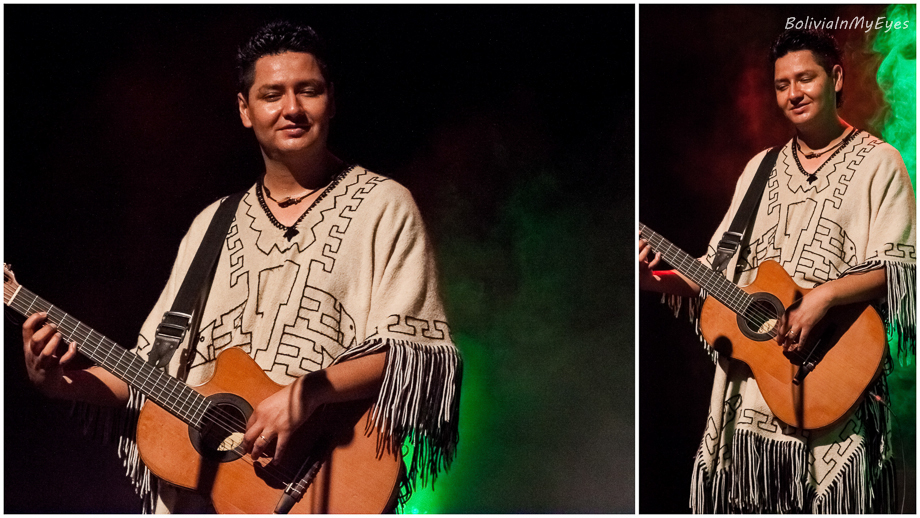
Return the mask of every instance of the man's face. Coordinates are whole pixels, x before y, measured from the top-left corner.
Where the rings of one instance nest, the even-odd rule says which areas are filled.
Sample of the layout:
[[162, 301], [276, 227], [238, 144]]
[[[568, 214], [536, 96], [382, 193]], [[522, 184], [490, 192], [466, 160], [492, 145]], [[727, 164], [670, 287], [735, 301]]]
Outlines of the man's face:
[[836, 92], [840, 90], [843, 84], [842, 69], [839, 65], [835, 65], [830, 76], [816, 61], [813, 54], [809, 49], [790, 52], [775, 61], [774, 86], [778, 105], [788, 119], [797, 126], [830, 120], [836, 118]]
[[288, 155], [304, 152], [317, 153], [325, 150], [330, 120], [334, 114], [334, 102], [318, 63], [311, 53], [287, 52], [279, 55], [263, 56], [256, 61], [254, 69], [254, 82], [246, 97], [238, 93], [238, 100], [241, 118], [244, 126], [252, 128], [264, 154], [270, 159], [279, 160]]

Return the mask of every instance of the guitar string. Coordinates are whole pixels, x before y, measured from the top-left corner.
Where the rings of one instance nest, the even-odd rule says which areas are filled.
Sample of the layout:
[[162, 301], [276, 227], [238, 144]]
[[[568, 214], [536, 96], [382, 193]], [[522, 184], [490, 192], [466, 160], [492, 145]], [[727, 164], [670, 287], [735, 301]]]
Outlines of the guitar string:
[[[719, 285], [716, 290], [709, 290], [717, 300], [725, 299], [726, 305], [753, 327], [758, 321], [765, 322], [774, 319], [773, 313], [761, 310], [756, 305], [752, 295], [744, 291], [720, 274], [708, 268], [662, 236], [645, 226], [640, 224], [640, 236], [644, 234], [650, 244], [655, 248], [669, 255], [672, 251], [679, 263], [674, 266], [695, 270], [695, 274], [711, 284]], [[808, 349], [802, 349], [786, 353], [788, 357], [792, 357], [796, 362], [803, 363], [810, 358], [817, 349], [818, 342], [814, 342]], [[765, 333], [778, 344], [775, 326]], [[790, 306], [800, 302], [800, 298], [794, 301]], [[663, 247], [651, 242], [658, 241]], [[691, 259], [685, 260], [684, 255]], [[776, 314], [777, 319], [781, 316]]]
[[[80, 341], [84, 350], [91, 346], [94, 351], [107, 341], [109, 348], [101, 362], [104, 364], [108, 362], [112, 371], [123, 372], [125, 376], [131, 375], [133, 379], [137, 380], [135, 384], [147, 388], [151, 373], [159, 379], [153, 381], [153, 387], [148, 389], [149, 392], [163, 391], [173, 380], [181, 392], [187, 389], [186, 398], [198, 396], [202, 401], [197, 401], [199, 410], [204, 402], [204, 410], [198, 412], [198, 426], [203, 426], [202, 420], [212, 406], [203, 395], [161, 371], [152, 368], [145, 374], [142, 367], [150, 364], [145, 363], [132, 370], [132, 360], [126, 355], [133, 354], [41, 298], [23, 288], [14, 300], [9, 300], [11, 289], [6, 289], [7, 305], [28, 317], [33, 307], [47, 309], [37, 309], [33, 312], [44, 311], [48, 313], [51, 321], [58, 320], [58, 328], [64, 330], [63, 335], [76, 335], [81, 326], [88, 330]], [[214, 417], [213, 421], [221, 431], [229, 434], [245, 432], [245, 424], [234, 415], [228, 414], [218, 405], [213, 408]], [[296, 480], [297, 476], [277, 465], [269, 464], [262, 467], [270, 472], [268, 474], [280, 482], [286, 480]], [[185, 411], [187, 403], [181, 403], [182, 408], [177, 410], [179, 414], [186, 414], [184, 419], [180, 416], [176, 417], [185, 420], [192, 421], [197, 417], [191, 406]], [[255, 465], [251, 457], [246, 457], [241, 443], [229, 451], [239, 454], [246, 464]], [[92, 337], [93, 332], [100, 336], [99, 343], [95, 346], [88, 342]], [[112, 351], [118, 351], [119, 358], [112, 364], [108, 358]], [[27, 307], [20, 297], [30, 295], [33, 299]], [[121, 367], [122, 358], [126, 360], [127, 366]], [[79, 336], [69, 336], [69, 343]], [[145, 381], [139, 381], [140, 375], [145, 375]], [[165, 401], [169, 404], [170, 396], [164, 396]], [[173, 398], [173, 408], [179, 399]], [[67, 324], [67, 319], [74, 320], [72, 324]], [[171, 387], [171, 396], [177, 387]], [[56, 311], [60, 313], [59, 317], [52, 314]], [[160, 382], [164, 383], [164, 387], [157, 387]], [[298, 472], [304, 471], [302, 466]], [[133, 358], [140, 359], [135, 354]], [[195, 405], [194, 401], [188, 405]], [[115, 345], [117, 349], [110, 347]]]

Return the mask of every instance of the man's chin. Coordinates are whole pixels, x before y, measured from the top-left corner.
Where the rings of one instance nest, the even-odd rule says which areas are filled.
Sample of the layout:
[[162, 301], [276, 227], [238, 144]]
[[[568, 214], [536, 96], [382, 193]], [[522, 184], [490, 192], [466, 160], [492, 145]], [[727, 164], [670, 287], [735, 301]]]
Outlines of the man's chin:
[[263, 147], [263, 155], [271, 160], [279, 162], [284, 162], [292, 164], [315, 160], [322, 156], [326, 149], [326, 144], [314, 141], [308, 144], [293, 146], [279, 146], [272, 149], [270, 154], [265, 152]]
[[272, 154], [280, 156], [303, 154], [311, 154], [315, 152], [315, 150], [324, 146], [314, 138], [302, 138], [298, 139], [290, 139], [280, 142], [275, 146]]
[[787, 119], [793, 124], [797, 127], [801, 127], [804, 128], [809, 126], [814, 121], [809, 112], [796, 114], [788, 110], [785, 114]]

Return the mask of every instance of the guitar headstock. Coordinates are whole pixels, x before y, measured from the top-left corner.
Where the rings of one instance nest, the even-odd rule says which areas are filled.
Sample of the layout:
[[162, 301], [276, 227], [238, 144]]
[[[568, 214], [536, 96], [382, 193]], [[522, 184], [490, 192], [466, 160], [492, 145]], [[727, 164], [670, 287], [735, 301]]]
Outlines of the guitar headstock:
[[10, 265], [4, 263], [4, 303], [7, 305], [18, 290], [20, 286], [15, 277]]

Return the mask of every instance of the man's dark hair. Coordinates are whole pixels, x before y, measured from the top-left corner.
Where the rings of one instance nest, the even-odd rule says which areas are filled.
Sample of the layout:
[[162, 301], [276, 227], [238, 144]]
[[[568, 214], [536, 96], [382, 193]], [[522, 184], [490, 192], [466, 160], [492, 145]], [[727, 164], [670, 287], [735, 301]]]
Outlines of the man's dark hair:
[[[810, 50], [816, 62], [825, 70], [829, 77], [833, 78], [833, 66], [839, 65], [843, 68], [842, 56], [836, 41], [830, 34], [820, 30], [810, 29], [806, 30], [796, 29], [789, 29], [779, 35], [772, 45], [770, 51], [771, 77], [776, 60], [791, 52], [803, 50]], [[842, 90], [836, 93], [836, 103], [837, 107], [841, 106], [843, 99]]]
[[287, 21], [275, 21], [262, 26], [246, 43], [239, 47], [237, 55], [238, 79], [239, 92], [248, 98], [248, 94], [254, 82], [255, 64], [260, 57], [271, 55], [276, 55], [288, 52], [301, 52], [311, 54], [317, 61], [324, 79], [331, 85], [332, 81], [328, 71], [325, 47], [322, 41], [310, 26], [293, 24]]

